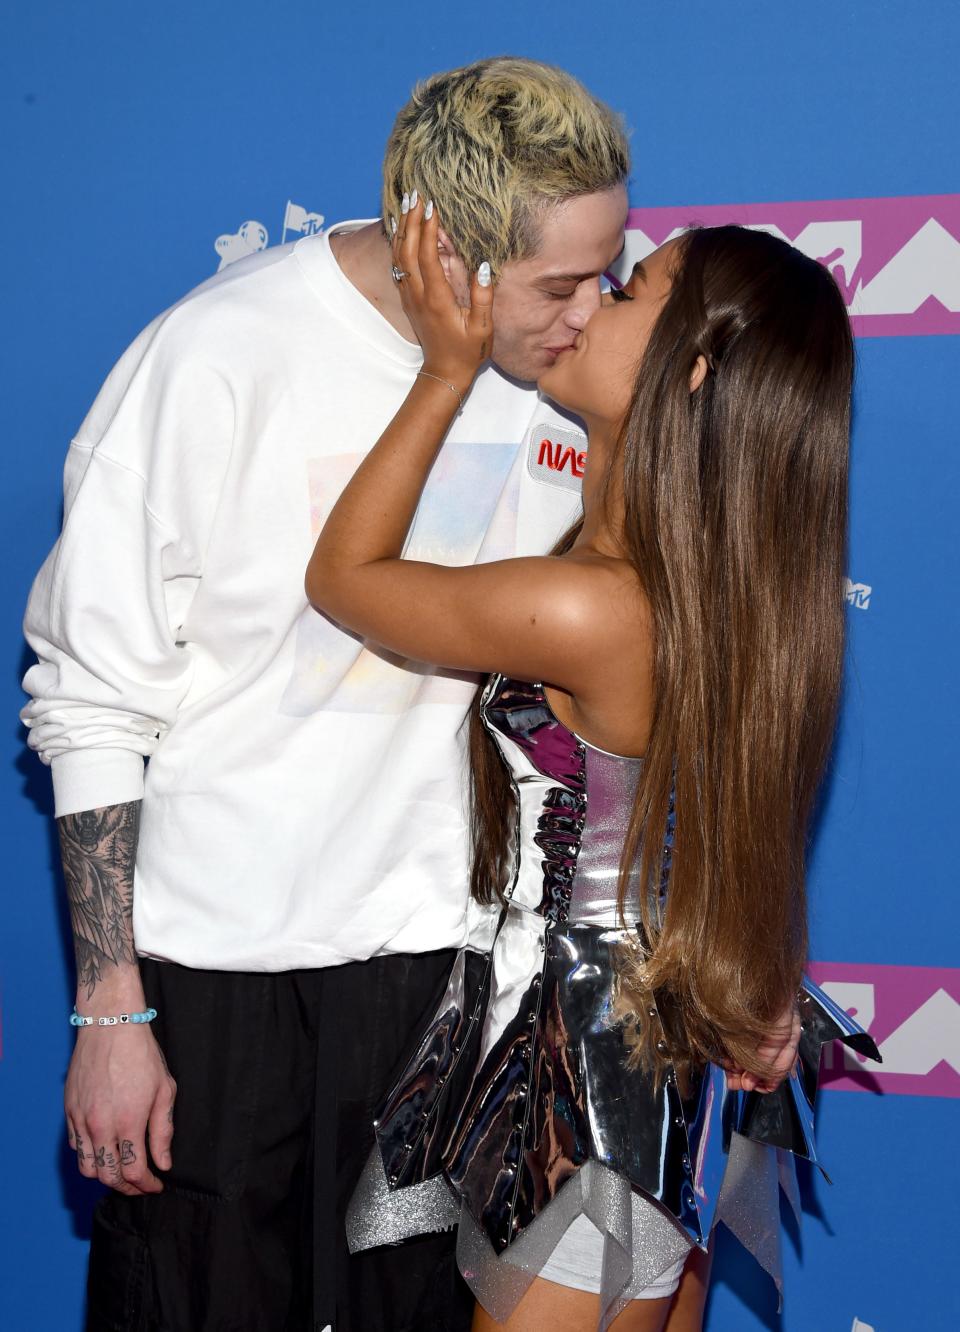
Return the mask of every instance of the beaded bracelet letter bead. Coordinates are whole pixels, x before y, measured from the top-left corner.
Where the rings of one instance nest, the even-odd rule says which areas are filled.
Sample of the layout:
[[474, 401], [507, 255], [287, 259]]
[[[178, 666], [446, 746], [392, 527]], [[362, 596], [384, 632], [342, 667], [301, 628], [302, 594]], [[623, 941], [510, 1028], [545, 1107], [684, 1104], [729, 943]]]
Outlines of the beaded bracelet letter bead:
[[70, 1025], [77, 1027], [88, 1027], [94, 1025], [104, 1027], [131, 1024], [142, 1024], [152, 1022], [157, 1016], [157, 1010], [151, 1007], [142, 1012], [128, 1013], [123, 1013], [113, 1016], [96, 1017], [79, 1015], [75, 1007], [69, 1019]]

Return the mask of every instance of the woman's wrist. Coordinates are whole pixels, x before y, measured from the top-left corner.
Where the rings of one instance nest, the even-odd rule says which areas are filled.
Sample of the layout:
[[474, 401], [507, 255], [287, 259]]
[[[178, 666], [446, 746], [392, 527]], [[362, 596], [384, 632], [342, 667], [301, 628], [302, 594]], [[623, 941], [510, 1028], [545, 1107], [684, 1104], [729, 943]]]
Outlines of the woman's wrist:
[[459, 412], [464, 408], [465, 392], [460, 389], [454, 381], [444, 376], [422, 368], [417, 373], [417, 378], [420, 383], [433, 384], [438, 386], [453, 397], [446, 399], [445, 405], [452, 411]]
[[457, 367], [446, 366], [441, 362], [425, 361], [418, 373], [422, 375], [448, 384], [462, 399], [466, 398], [476, 377], [477, 370], [471, 371], [464, 369], [462, 365]]

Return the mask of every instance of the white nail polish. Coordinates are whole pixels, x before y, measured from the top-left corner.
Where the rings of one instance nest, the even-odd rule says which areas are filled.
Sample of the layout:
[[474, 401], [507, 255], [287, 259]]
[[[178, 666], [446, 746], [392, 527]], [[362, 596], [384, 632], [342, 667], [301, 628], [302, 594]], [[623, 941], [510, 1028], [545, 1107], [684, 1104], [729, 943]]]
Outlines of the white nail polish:
[[398, 228], [397, 221], [395, 217], [391, 216], [390, 220], [391, 232], [394, 235], [396, 235]]
[[418, 200], [418, 192], [415, 188], [410, 195], [410, 209], [416, 207]]
[[478, 284], [482, 287], [488, 287], [491, 283], [491, 268], [489, 263], [484, 260], [479, 267], [477, 275]]
[[410, 206], [410, 197], [408, 193], [404, 193], [401, 203], [401, 211], [404, 215], [408, 213]]
[[433, 201], [429, 200], [425, 206], [424, 215], [424, 220], [428, 220], [433, 217], [434, 206]]

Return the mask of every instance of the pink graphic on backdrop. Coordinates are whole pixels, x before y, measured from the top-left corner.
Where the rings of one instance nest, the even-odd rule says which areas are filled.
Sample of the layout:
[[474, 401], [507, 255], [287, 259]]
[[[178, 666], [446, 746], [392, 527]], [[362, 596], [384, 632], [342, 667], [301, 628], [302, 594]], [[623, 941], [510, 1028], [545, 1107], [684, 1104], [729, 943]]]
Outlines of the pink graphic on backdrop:
[[845, 298], [857, 336], [960, 334], [960, 194], [944, 195], [729, 205], [690, 205], [631, 209], [624, 252], [612, 271], [617, 280], [625, 281], [634, 262], [691, 225], [740, 224], [778, 234], [830, 268]]
[[812, 979], [874, 1037], [884, 1061], [880, 1066], [835, 1043], [824, 1048], [821, 1086], [826, 1090], [886, 1092], [913, 1095], [960, 1097], [960, 969], [848, 963], [812, 963], [808, 969]]

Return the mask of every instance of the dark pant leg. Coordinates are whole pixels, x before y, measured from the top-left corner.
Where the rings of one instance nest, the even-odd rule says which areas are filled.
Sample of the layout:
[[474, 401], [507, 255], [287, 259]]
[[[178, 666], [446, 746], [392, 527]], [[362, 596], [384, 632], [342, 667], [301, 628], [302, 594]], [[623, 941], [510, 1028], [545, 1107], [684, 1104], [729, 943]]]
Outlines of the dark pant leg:
[[94, 1221], [88, 1287], [88, 1332], [280, 1332], [312, 1326], [303, 1304], [306, 1283], [298, 1270], [307, 1180], [304, 1169], [312, 1134], [316, 1046], [314, 1021], [297, 974], [204, 973], [169, 964], [142, 963], [147, 1002], [159, 1010], [154, 1030], [178, 1085], [172, 1170], [164, 1176], [164, 1194], [134, 1199], [112, 1192], [99, 1203]]
[[88, 1332], [320, 1332], [330, 1323], [340, 1332], [467, 1332], [473, 1300], [455, 1267], [453, 1234], [429, 1236], [350, 1257], [345, 1243], [344, 1211], [373, 1143], [372, 1122], [380, 1103], [441, 995], [455, 955], [447, 953], [383, 958], [326, 970], [273, 975], [199, 972], [169, 964], [142, 963], [147, 1001], [160, 1012], [154, 1029], [178, 1085], [173, 1169], [165, 1177], [165, 1194], [138, 1199], [110, 1193], [99, 1206], [94, 1221], [88, 1288]]
[[455, 1266], [455, 1231], [431, 1235], [349, 1256], [343, 1223], [347, 1204], [374, 1143], [373, 1121], [389, 1088], [399, 1074], [442, 995], [456, 954], [445, 951], [430, 954], [389, 956], [336, 969], [323, 1001], [327, 1021], [338, 1034], [337, 1286], [338, 1292], [335, 1332], [468, 1332], [474, 1300]]

